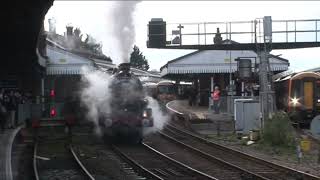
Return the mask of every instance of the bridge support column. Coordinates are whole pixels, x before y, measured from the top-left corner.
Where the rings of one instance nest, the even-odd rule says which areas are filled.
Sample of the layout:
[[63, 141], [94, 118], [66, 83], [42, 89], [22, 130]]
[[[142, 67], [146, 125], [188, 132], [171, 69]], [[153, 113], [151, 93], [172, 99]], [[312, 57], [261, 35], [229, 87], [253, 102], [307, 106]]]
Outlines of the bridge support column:
[[270, 116], [275, 110], [275, 93], [273, 90], [272, 80], [272, 76], [269, 61], [269, 52], [267, 51], [259, 51], [258, 54], [260, 59], [259, 72], [260, 94], [259, 92], [260, 106], [261, 110], [260, 110], [262, 117], [262, 125], [261, 123], [262, 128], [264, 127], [264, 123]]

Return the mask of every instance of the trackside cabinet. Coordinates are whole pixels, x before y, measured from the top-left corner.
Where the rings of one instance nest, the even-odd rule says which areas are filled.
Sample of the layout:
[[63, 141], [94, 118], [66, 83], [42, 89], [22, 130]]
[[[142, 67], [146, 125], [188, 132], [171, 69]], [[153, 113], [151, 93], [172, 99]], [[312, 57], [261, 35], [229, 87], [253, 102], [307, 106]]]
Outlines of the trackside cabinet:
[[234, 102], [234, 107], [235, 129], [237, 133], [249, 134], [249, 130], [259, 129], [261, 128], [260, 113], [260, 105], [259, 101], [250, 99], [236, 99]]

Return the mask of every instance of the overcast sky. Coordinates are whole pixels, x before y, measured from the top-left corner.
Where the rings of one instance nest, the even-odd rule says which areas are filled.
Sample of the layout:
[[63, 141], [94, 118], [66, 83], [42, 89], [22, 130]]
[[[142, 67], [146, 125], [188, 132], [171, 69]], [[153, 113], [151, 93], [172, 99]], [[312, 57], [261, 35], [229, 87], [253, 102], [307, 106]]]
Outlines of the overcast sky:
[[[158, 69], [168, 61], [192, 51], [188, 50], [169, 50], [149, 49], [146, 47], [147, 35], [147, 25], [151, 18], [162, 18], [167, 22], [177, 23], [190, 22], [248, 21], [265, 16], [272, 16], [272, 20], [301, 19], [320, 19], [320, 2], [314, 1], [285, 1], [281, 2], [275, 1], [246, 1], [226, 1], [222, 2], [216, 1], [143, 1], [137, 4], [134, 16], [134, 23], [136, 30], [136, 38], [135, 43], [141, 50], [148, 60], [150, 65], [150, 69]], [[115, 22], [110, 21], [111, 11], [117, 2], [107, 1], [55, 1], [45, 18], [45, 27], [48, 31], [48, 19], [55, 17], [56, 23], [57, 33], [62, 34], [65, 32], [65, 26], [70, 23], [75, 27], [80, 27], [82, 33], [87, 33], [103, 43], [103, 52], [114, 59], [116, 64], [119, 63], [117, 50], [114, 45], [114, 40], [110, 35], [110, 30]], [[271, 51], [274, 55], [282, 54], [282, 57], [288, 59], [291, 65], [290, 69], [301, 70], [320, 66], [320, 48], [309, 48], [307, 49], [285, 50]]]

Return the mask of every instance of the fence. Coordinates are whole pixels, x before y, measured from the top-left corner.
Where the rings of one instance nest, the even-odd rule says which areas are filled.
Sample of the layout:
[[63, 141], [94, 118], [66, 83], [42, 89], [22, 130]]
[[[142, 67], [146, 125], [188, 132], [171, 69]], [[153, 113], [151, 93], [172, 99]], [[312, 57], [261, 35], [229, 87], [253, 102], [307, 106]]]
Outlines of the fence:
[[55, 103], [54, 105], [46, 103], [47, 104], [19, 104], [18, 107], [18, 117], [17, 121], [19, 125], [20, 124], [24, 122], [25, 120], [29, 118], [30, 119], [35, 118], [40, 119], [49, 118], [50, 116], [50, 109], [54, 106], [56, 110], [56, 114], [55, 119], [62, 119], [63, 115], [62, 116], [62, 112], [64, 105], [64, 103]]

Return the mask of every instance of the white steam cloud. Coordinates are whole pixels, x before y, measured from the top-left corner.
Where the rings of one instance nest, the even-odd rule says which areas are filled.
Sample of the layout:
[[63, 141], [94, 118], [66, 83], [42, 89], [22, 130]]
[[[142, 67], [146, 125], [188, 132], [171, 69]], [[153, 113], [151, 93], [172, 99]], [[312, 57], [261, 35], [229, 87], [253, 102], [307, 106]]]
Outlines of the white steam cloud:
[[[99, 124], [103, 123], [107, 127], [111, 125], [112, 121], [107, 117], [110, 113], [111, 108], [110, 107], [111, 93], [110, 84], [112, 80], [112, 76], [102, 72], [98, 71], [90, 71], [86, 68], [83, 68], [84, 75], [83, 75], [81, 80], [83, 85], [81, 92], [81, 102], [87, 108], [86, 118], [94, 124], [96, 135], [102, 135], [103, 128], [101, 130]], [[154, 126], [145, 128], [143, 130], [144, 135], [151, 133], [163, 128], [163, 127], [168, 120], [168, 116], [162, 112], [159, 104], [156, 100], [151, 97], [145, 97], [148, 101], [148, 108], [151, 108], [154, 121]], [[132, 88], [128, 88], [128, 94]], [[134, 96], [133, 94], [128, 96]]]
[[[110, 114], [110, 106], [109, 102], [110, 98], [110, 92], [109, 85], [111, 81], [111, 76], [102, 72], [98, 71], [90, 71], [86, 68], [83, 68], [84, 75], [82, 77], [83, 88], [81, 92], [81, 100], [87, 109], [87, 116], [86, 118], [90, 121], [92, 121], [95, 126], [95, 130], [97, 134], [101, 135], [101, 131], [99, 127], [99, 118], [106, 117], [109, 112]], [[103, 121], [107, 126], [111, 124], [112, 123], [107, 120], [109, 119], [104, 119]]]
[[[109, 87], [112, 80], [112, 76], [99, 71], [90, 71], [85, 68], [83, 70], [84, 74], [82, 78], [83, 88], [81, 91], [81, 100], [87, 109], [87, 119], [95, 124], [95, 130], [98, 135], [102, 135], [102, 129], [100, 129], [99, 123], [104, 123], [106, 127], [111, 125], [111, 120], [107, 118], [110, 113], [111, 90]], [[119, 1], [114, 3], [113, 8], [108, 20], [110, 24], [111, 36], [112, 36], [110, 43], [116, 47], [111, 49], [115, 52], [111, 53], [116, 55], [116, 57], [111, 57], [118, 62], [129, 62], [129, 59], [135, 40], [134, 12], [137, 4], [142, 1]], [[148, 101], [148, 107], [151, 108], [154, 120], [154, 126], [151, 128], [144, 128], [144, 134], [157, 131], [157, 130], [162, 128], [168, 119], [168, 116], [164, 115], [157, 101], [150, 97], [147, 97]], [[131, 93], [136, 93], [129, 90], [132, 88], [127, 88], [128, 92], [125, 92], [126, 94]], [[133, 94], [129, 96], [134, 96]]]
[[117, 57], [115, 58], [119, 58], [118, 61], [123, 62], [129, 62], [129, 56], [135, 42], [135, 31], [134, 18], [134, 14], [136, 7], [136, 6], [140, 1], [118, 1], [114, 3], [114, 7], [111, 14], [112, 28], [112, 34], [117, 42], [114, 42], [117, 47], [119, 51], [119, 56], [121, 57]]
[[151, 108], [152, 110], [153, 117], [154, 121], [154, 126], [151, 128], [146, 128], [144, 131], [144, 133], [145, 135], [150, 133], [158, 131], [158, 130], [163, 128], [165, 124], [169, 119], [169, 116], [164, 113], [163, 112], [160, 107], [159, 103], [154, 99], [151, 97], [147, 97], [148, 103], [148, 108]]

